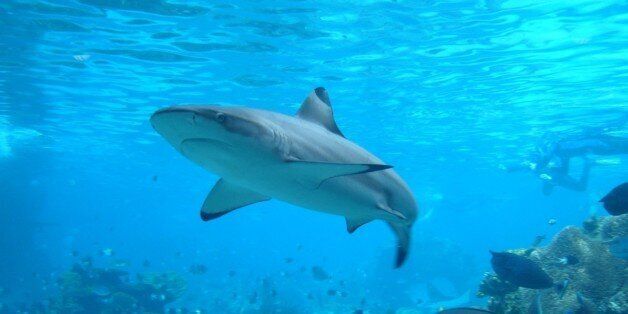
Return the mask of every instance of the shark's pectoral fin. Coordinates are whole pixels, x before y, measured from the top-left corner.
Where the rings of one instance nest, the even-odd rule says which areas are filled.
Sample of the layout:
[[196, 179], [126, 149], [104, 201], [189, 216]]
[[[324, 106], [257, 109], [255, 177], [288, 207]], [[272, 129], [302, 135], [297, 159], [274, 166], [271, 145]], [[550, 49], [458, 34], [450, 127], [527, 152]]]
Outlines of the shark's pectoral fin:
[[395, 268], [398, 268], [403, 265], [407, 257], [410, 245], [411, 225], [401, 224], [397, 224], [389, 223], [390, 228], [391, 227], [397, 238], [397, 250], [395, 264]]
[[354, 164], [340, 163], [318, 162], [292, 160], [287, 162], [292, 169], [302, 175], [300, 176], [308, 179], [306, 184], [312, 184], [314, 188], [318, 188], [326, 180], [336, 177], [378, 171], [393, 168], [389, 165], [379, 164]]
[[360, 227], [365, 224], [371, 221], [372, 221], [372, 219], [366, 218], [350, 218], [346, 217], [347, 232], [352, 233]]
[[215, 185], [204, 201], [200, 214], [203, 221], [212, 220], [238, 208], [259, 202], [269, 200], [270, 198], [245, 188], [227, 182], [223, 179], [220, 179]]
[[320, 125], [329, 131], [343, 137], [344, 136], [339, 129], [334, 119], [333, 112], [327, 91], [323, 87], [319, 87], [312, 91], [304, 101], [297, 113], [297, 117]]

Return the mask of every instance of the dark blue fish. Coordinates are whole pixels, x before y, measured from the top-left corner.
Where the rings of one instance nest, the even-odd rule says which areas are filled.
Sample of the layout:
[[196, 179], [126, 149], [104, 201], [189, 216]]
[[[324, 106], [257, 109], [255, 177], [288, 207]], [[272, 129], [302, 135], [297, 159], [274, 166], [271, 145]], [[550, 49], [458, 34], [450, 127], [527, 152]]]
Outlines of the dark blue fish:
[[553, 280], [549, 276], [537, 263], [525, 257], [516, 254], [505, 252], [495, 252], [491, 251], [492, 256], [491, 263], [494, 271], [501, 279], [519, 287], [534, 289], [546, 289], [554, 286]]
[[628, 212], [628, 182], [626, 182], [616, 187], [600, 200], [603, 204], [608, 213], [615, 216], [624, 214]]
[[313, 266], [312, 269], [312, 274], [315, 280], [322, 281], [330, 279], [331, 277], [322, 267], [318, 266]]

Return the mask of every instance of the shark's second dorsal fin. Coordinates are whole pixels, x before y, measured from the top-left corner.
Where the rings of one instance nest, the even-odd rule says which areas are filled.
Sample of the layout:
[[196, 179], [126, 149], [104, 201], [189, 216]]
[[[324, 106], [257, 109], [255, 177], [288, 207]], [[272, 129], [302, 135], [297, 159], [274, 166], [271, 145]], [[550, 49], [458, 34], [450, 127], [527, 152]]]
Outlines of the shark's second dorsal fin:
[[329, 131], [343, 137], [345, 137], [339, 129], [334, 119], [333, 112], [327, 91], [323, 87], [319, 87], [313, 90], [304, 101], [297, 113], [297, 117], [321, 125]]

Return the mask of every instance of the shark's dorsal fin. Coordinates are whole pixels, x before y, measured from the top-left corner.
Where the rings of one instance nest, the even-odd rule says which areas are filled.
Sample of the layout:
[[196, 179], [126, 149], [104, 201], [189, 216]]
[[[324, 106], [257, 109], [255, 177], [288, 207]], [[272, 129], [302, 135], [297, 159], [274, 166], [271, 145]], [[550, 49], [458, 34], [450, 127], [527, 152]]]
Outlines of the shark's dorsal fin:
[[253, 191], [247, 189], [227, 182], [223, 179], [220, 179], [214, 186], [206, 198], [202, 206], [200, 215], [201, 215], [202, 220], [207, 221], [217, 218], [238, 208], [259, 202], [269, 200], [270, 198]]
[[347, 232], [352, 233], [360, 227], [365, 224], [373, 220], [369, 219], [361, 218], [350, 218], [346, 217]]
[[318, 87], [311, 92], [303, 102], [297, 114], [297, 117], [320, 125], [329, 131], [343, 137], [345, 137], [339, 129], [334, 119], [333, 112], [327, 91], [322, 87]]

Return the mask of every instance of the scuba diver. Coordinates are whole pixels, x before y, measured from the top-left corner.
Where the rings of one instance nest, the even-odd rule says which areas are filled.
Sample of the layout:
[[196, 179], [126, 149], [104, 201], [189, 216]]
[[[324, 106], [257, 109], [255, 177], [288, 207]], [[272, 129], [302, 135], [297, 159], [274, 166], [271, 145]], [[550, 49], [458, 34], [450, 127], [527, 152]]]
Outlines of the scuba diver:
[[[628, 115], [624, 115], [624, 117], [606, 128], [589, 129], [577, 136], [551, 141], [546, 141], [544, 145], [538, 147], [533, 161], [528, 161], [513, 167], [503, 167], [508, 171], [529, 170], [536, 174], [543, 182], [543, 195], [550, 195], [553, 191], [554, 187], [558, 186], [575, 191], [585, 191], [588, 185], [589, 175], [593, 162], [586, 155], [591, 154], [604, 156], [615, 155], [628, 155], [628, 137], [615, 136], [608, 134], [609, 130], [623, 127], [628, 120]], [[570, 163], [575, 158], [581, 158], [583, 162], [582, 171], [580, 177], [576, 178], [570, 174]]]
[[543, 180], [543, 185], [542, 190], [544, 195], [549, 195], [553, 192], [554, 187], [558, 186], [575, 191], [585, 191], [588, 185], [589, 175], [591, 167], [593, 163], [590, 159], [583, 157], [583, 165], [581, 174], [578, 179], [570, 174], [570, 169], [569, 160], [565, 160], [563, 164], [557, 164], [549, 161], [544, 167], [539, 167], [539, 162], [526, 161], [516, 166], [502, 167], [509, 172], [512, 172], [524, 170], [532, 171], [539, 179]]

